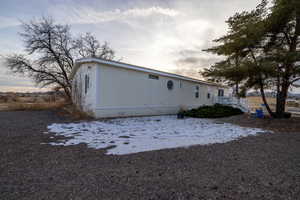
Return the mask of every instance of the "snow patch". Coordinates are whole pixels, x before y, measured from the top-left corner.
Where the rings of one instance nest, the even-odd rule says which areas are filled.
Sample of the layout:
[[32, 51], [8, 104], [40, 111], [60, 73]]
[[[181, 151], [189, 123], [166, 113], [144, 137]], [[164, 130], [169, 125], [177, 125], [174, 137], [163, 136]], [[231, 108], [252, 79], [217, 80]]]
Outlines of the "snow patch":
[[198, 119], [194, 118], [178, 119], [174, 116], [158, 116], [154, 117], [147, 117], [125, 118], [116, 119], [101, 121], [75, 123], [61, 124], [53, 124], [48, 126], [48, 131], [67, 137], [67, 139], [50, 143], [52, 145], [75, 145], [81, 143], [86, 143], [88, 147], [98, 149], [116, 146], [107, 150], [107, 154], [114, 154], [121, 155], [155, 150], [180, 147], [187, 147], [193, 145], [203, 145], [217, 143], [223, 143], [238, 139], [238, 138], [265, 132], [264, 130], [255, 128], [246, 128], [227, 123], [217, 123], [213, 120], [207, 119]]

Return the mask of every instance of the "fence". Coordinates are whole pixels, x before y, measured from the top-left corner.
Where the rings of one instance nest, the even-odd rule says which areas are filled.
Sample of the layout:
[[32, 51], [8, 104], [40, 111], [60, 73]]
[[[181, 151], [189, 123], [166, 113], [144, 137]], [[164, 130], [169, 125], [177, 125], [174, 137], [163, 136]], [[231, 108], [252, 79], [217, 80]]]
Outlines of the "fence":
[[250, 110], [249, 103], [247, 99], [245, 98], [228, 97], [218, 97], [213, 100], [215, 100], [214, 103], [216, 103], [226, 105], [230, 105], [230, 106], [239, 108], [244, 112], [249, 112]]

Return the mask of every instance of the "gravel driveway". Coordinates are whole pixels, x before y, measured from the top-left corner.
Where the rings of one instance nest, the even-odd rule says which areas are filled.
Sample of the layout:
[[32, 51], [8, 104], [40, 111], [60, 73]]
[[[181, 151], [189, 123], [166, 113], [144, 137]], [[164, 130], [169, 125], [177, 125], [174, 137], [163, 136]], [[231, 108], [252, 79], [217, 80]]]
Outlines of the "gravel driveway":
[[300, 199], [300, 132], [295, 132], [286, 133], [284, 128], [273, 134], [264, 134], [257, 136], [250, 136], [239, 140], [221, 144], [162, 150], [120, 156], [116, 155], [105, 155], [105, 151], [88, 148], [85, 144], [70, 146], [52, 146], [44, 143], [54, 142], [60, 140], [62, 136], [54, 136], [54, 134], [43, 134], [47, 129], [48, 125], [54, 123], [65, 123], [71, 121], [65, 118], [60, 117], [52, 111], [38, 111], [34, 112], [0, 112], [0, 199], [73, 199], [77, 200], [86, 199], [195, 199]]

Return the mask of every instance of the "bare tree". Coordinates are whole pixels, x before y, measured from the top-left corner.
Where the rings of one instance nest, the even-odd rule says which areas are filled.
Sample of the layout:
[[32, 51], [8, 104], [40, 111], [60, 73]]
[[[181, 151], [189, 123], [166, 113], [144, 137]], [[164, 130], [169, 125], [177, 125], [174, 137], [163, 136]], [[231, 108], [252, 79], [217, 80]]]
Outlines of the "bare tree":
[[64, 91], [67, 98], [71, 98], [71, 83], [69, 76], [74, 65], [75, 60], [84, 57], [93, 57], [111, 60], [115, 59], [115, 52], [109, 47], [106, 41], [102, 46], [100, 43], [92, 34], [88, 33], [77, 38], [73, 38], [71, 34], [69, 25], [56, 24], [52, 18], [42, 18], [41, 20], [35, 21], [31, 21], [22, 25], [23, 30], [20, 34], [25, 45], [25, 54], [13, 54], [5, 57], [5, 61], [6, 65], [12, 72], [22, 74], [31, 77], [36, 83], [42, 87], [49, 86], [61, 87]]
[[80, 36], [79, 38], [75, 40], [75, 46], [78, 51], [79, 56], [84, 57], [92, 57], [104, 59], [109, 60], [114, 60], [115, 58], [115, 53], [109, 46], [107, 42], [103, 42], [105, 43], [101, 45], [97, 39], [90, 33], [84, 33], [86, 34]]

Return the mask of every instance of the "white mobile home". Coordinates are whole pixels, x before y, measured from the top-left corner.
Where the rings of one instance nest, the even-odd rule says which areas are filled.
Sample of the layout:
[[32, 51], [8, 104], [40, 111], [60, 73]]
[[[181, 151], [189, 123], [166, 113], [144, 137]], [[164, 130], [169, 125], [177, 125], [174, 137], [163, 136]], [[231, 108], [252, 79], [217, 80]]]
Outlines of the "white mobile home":
[[195, 108], [204, 105], [210, 105], [214, 103], [219, 96], [227, 95], [228, 88], [216, 84], [178, 75], [118, 62], [92, 58], [85, 58], [77, 61], [71, 75], [73, 87], [72, 95], [73, 101], [81, 110], [97, 118], [119, 117], [126, 116], [139, 116], [152, 115], [175, 114], [182, 108], [186, 109]]

